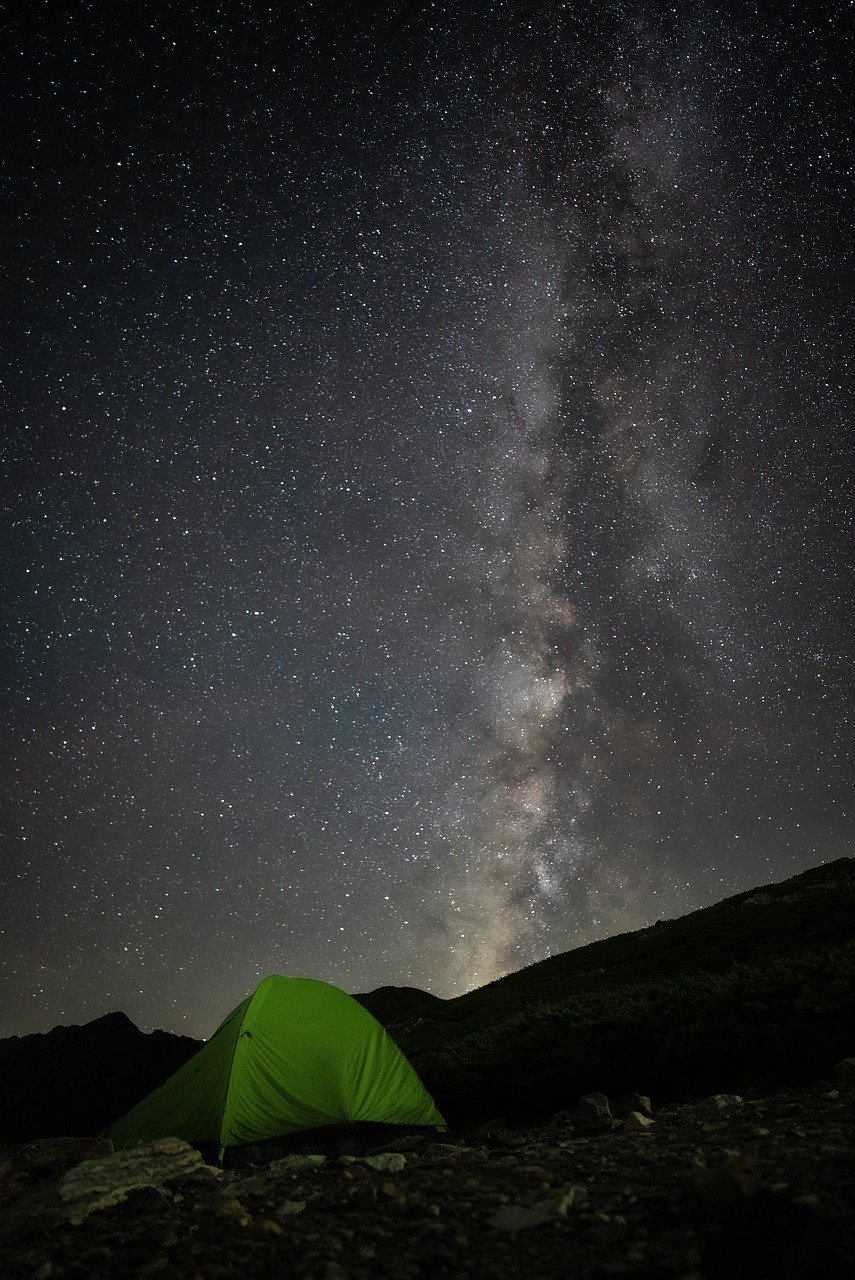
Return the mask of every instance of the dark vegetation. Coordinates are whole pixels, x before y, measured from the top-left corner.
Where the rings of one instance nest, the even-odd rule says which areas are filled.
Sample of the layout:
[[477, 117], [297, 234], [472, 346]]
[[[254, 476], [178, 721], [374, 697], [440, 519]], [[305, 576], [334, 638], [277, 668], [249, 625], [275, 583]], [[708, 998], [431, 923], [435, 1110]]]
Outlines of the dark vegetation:
[[614, 1093], [646, 1091], [659, 1100], [689, 1098], [706, 1092], [761, 1088], [831, 1075], [835, 1063], [855, 1046], [855, 861], [844, 858], [769, 887], [740, 894], [686, 916], [555, 956], [406, 1020], [401, 1009], [392, 1031], [453, 1124], [494, 1115], [545, 1113], [573, 1105], [580, 1094], [593, 1089]]
[[711, 1093], [756, 1089], [832, 1075], [834, 1064], [852, 1051], [855, 1034], [855, 943], [850, 943], [755, 964], [738, 963], [721, 973], [696, 972], [663, 981], [649, 979], [536, 1004], [492, 1026], [411, 1057], [424, 1081], [451, 1124], [464, 1124], [493, 1115], [546, 1114], [573, 1106], [580, 1095], [597, 1089], [612, 1096], [638, 1091], [663, 1102]]

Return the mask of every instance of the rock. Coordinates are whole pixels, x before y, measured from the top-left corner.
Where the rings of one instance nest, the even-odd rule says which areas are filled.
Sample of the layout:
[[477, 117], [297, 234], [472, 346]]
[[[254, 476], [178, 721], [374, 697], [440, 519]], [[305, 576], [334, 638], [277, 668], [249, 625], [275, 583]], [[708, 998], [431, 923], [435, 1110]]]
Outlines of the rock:
[[528, 1229], [552, 1222], [566, 1215], [569, 1209], [587, 1203], [587, 1189], [581, 1185], [572, 1185], [556, 1195], [532, 1206], [512, 1205], [505, 1205], [493, 1212], [488, 1220], [488, 1224], [493, 1230], [512, 1232]]
[[612, 1120], [612, 1114], [607, 1096], [602, 1093], [594, 1092], [581, 1097], [579, 1103], [579, 1113], [580, 1119], [587, 1120], [591, 1119], [602, 1120]]
[[430, 1160], [443, 1160], [456, 1158], [468, 1152], [469, 1148], [456, 1144], [436, 1142], [430, 1145], [427, 1154]]
[[406, 1167], [407, 1161], [405, 1156], [400, 1153], [379, 1153], [379, 1154], [362, 1157], [359, 1162], [368, 1168], [376, 1171], [391, 1172], [400, 1172]]
[[647, 1116], [652, 1116], [652, 1109], [650, 1097], [646, 1095], [640, 1095], [636, 1093], [629, 1093], [611, 1101], [611, 1114], [619, 1118], [625, 1118], [632, 1112], [638, 1112]]
[[648, 1132], [655, 1127], [655, 1122], [650, 1116], [638, 1111], [631, 1111], [626, 1118], [625, 1126], [628, 1131], [643, 1132]]
[[85, 1160], [105, 1158], [113, 1154], [114, 1148], [111, 1139], [66, 1137], [39, 1139], [26, 1144], [19, 1149], [14, 1158], [14, 1165], [17, 1171], [32, 1173], [39, 1171], [48, 1170], [67, 1164], [76, 1164]]
[[266, 1234], [273, 1235], [280, 1235], [284, 1232], [282, 1228], [275, 1220], [268, 1218], [264, 1218], [261, 1223], [261, 1228]]
[[748, 1161], [732, 1161], [704, 1170], [695, 1176], [694, 1185], [699, 1198], [706, 1204], [716, 1208], [727, 1208], [757, 1193], [758, 1187], [756, 1172], [752, 1163]]
[[286, 1200], [277, 1208], [277, 1214], [280, 1218], [284, 1218], [296, 1216], [305, 1211], [306, 1205], [306, 1200]]
[[708, 1098], [701, 1103], [699, 1109], [704, 1113], [710, 1113], [714, 1114], [726, 1109], [739, 1106], [743, 1104], [743, 1097], [733, 1094], [718, 1094]]
[[64, 1215], [71, 1224], [79, 1224], [93, 1212], [123, 1202], [131, 1191], [142, 1188], [161, 1189], [165, 1183], [184, 1177], [190, 1172], [203, 1166], [202, 1157], [197, 1150], [179, 1138], [164, 1138], [130, 1147], [110, 1156], [83, 1161], [64, 1174], [58, 1183], [58, 1193]]
[[217, 1167], [205, 1165], [204, 1164], [178, 1177], [176, 1181], [181, 1188], [189, 1192], [197, 1188], [210, 1187], [219, 1182], [223, 1175], [223, 1170]]
[[240, 1200], [234, 1197], [224, 1197], [214, 1204], [214, 1217], [226, 1221], [232, 1221], [243, 1227], [250, 1225], [251, 1218], [245, 1207]]
[[582, 1134], [592, 1134], [612, 1129], [614, 1123], [607, 1096], [596, 1092], [584, 1096], [580, 1098], [576, 1123], [576, 1131]]
[[293, 1154], [281, 1158], [268, 1165], [265, 1171], [268, 1175], [276, 1176], [286, 1174], [295, 1176], [299, 1174], [320, 1169], [326, 1162], [326, 1156], [321, 1154]]
[[0, 1154], [0, 1178], [4, 1177], [12, 1170], [12, 1160], [8, 1157]]
[[849, 1088], [855, 1088], [855, 1057], [850, 1057], [844, 1059], [836, 1065], [836, 1074], [838, 1083], [843, 1086]]

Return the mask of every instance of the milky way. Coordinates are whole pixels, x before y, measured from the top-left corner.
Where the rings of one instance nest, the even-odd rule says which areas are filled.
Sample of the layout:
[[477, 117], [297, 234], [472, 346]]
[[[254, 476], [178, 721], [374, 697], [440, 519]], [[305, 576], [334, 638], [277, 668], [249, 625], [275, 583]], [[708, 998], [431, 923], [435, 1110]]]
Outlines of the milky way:
[[4, 463], [5, 597], [0, 1035], [42, 1029], [121, 1007], [140, 1024], [205, 1034], [266, 972], [308, 973], [356, 990], [403, 982], [450, 996], [554, 952], [684, 911], [846, 853], [846, 603], [849, 514], [844, 496], [847, 207], [842, 9], [489, 4], [339, 9], [332, 5], [184, 7], [46, 6], [12, 33], [7, 349]]

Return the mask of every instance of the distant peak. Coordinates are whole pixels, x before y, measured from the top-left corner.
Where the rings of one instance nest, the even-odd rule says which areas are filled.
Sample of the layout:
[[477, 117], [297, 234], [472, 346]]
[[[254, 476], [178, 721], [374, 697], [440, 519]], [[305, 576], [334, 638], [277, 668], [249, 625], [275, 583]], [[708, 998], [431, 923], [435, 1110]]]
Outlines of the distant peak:
[[99, 1028], [123, 1029], [130, 1028], [135, 1031], [139, 1030], [130, 1018], [122, 1011], [114, 1011], [101, 1016], [84, 1025], [88, 1028]]

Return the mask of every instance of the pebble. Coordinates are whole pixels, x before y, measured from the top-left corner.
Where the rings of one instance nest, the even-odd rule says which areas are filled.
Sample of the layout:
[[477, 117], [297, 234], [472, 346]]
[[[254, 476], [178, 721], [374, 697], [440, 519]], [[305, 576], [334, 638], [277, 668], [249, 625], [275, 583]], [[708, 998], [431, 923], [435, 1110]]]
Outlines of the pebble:
[[284, 1201], [278, 1208], [277, 1212], [280, 1217], [292, 1217], [300, 1214], [305, 1211], [307, 1202], [303, 1200], [290, 1199]]
[[705, 1112], [710, 1112], [714, 1113], [742, 1105], [744, 1100], [740, 1095], [732, 1094], [716, 1094], [706, 1099], [701, 1105], [701, 1109]]
[[387, 1172], [399, 1172], [407, 1167], [407, 1159], [402, 1153], [383, 1153], [362, 1157], [359, 1162], [371, 1170]]

